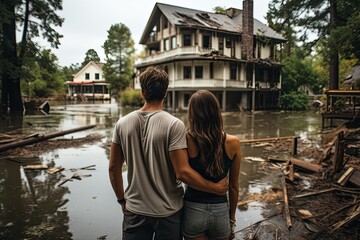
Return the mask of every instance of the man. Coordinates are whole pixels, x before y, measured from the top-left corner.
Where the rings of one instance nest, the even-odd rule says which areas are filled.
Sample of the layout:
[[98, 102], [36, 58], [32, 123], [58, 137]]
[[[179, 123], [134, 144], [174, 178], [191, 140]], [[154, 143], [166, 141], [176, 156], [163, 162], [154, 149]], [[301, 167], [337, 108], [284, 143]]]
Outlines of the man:
[[[227, 192], [227, 181], [223, 180], [216, 184], [204, 179], [190, 167], [188, 163], [185, 126], [180, 120], [163, 110], [163, 103], [169, 83], [168, 76], [165, 71], [150, 67], [145, 70], [140, 76], [141, 90], [145, 102], [142, 108], [132, 112], [117, 121], [115, 126], [110, 153], [109, 173], [111, 183], [117, 198], [122, 207], [124, 216], [123, 225], [123, 240], [135, 239], [152, 240], [155, 234], [155, 239], [180, 239], [180, 226], [183, 203], [183, 189], [181, 185], [181, 181], [196, 189], [221, 195]], [[123, 162], [127, 163], [128, 171], [127, 175], [128, 185], [124, 193], [122, 170]]]

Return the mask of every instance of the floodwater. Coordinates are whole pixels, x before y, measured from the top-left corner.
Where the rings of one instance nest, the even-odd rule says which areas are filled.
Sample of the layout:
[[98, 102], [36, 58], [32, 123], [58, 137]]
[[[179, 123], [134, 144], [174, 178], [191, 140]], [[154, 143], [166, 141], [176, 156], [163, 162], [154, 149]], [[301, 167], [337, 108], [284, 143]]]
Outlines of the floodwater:
[[[37, 156], [43, 165], [56, 166], [62, 166], [66, 170], [51, 175], [42, 170], [24, 170], [22, 164], [0, 157], [0, 239], [95, 239], [106, 236], [106, 239], [121, 239], [122, 231], [122, 213], [111, 187], [108, 176], [109, 145], [113, 126], [117, 119], [127, 114], [131, 109], [121, 108], [115, 103], [92, 103], [51, 106], [50, 115], [26, 115], [21, 118], [4, 120], [0, 124], [1, 133], [16, 129], [22, 133], [27, 134], [40, 132], [47, 133], [95, 124], [96, 128], [62, 136], [69, 139], [88, 136], [90, 134], [97, 134], [102, 136], [101, 141], [73, 148], [60, 149]], [[258, 112], [252, 113], [228, 112], [223, 114], [225, 132], [236, 135], [241, 139], [249, 139], [288, 136], [298, 136], [303, 140], [316, 147], [321, 129], [321, 114], [311, 111], [305, 112]], [[261, 165], [260, 158], [265, 159], [269, 156], [274, 156], [274, 151], [265, 151], [265, 146], [254, 147], [248, 144], [242, 145], [243, 158], [240, 177], [240, 192], [242, 197], [252, 193], [261, 193], [280, 184], [280, 178], [268, 173]], [[239, 208], [237, 212], [237, 230], [240, 230], [264, 218], [262, 202], [253, 202]], [[62, 185], [58, 186], [64, 179], [73, 175], [72, 168], [79, 168], [95, 164], [95, 170], [77, 170], [83, 177], [81, 181], [77, 180], [69, 181]], [[291, 148], [289, 151], [275, 152], [276, 156], [286, 157], [290, 156]], [[174, 113], [175, 116], [186, 122], [186, 113]], [[257, 159], [257, 161], [247, 160], [250, 158]]]

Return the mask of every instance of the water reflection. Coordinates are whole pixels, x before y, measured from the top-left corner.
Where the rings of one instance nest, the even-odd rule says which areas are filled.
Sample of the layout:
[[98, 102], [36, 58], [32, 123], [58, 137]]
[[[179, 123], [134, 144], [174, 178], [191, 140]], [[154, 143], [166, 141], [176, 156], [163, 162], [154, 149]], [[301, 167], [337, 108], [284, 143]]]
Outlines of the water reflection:
[[[128, 108], [120, 108], [114, 103], [93, 103], [52, 106], [50, 115], [33, 115], [10, 119], [0, 122], [1, 133], [16, 129], [22, 133], [46, 132], [46, 133], [95, 124], [96, 128], [63, 136], [67, 139], [84, 137], [90, 134], [102, 135], [102, 139], [98, 143], [67, 149], [61, 149], [40, 155], [38, 160], [41, 164], [60, 165], [66, 168], [63, 172], [51, 175], [47, 174], [43, 171], [24, 171], [21, 164], [11, 161], [0, 161], [0, 228], [0, 239], [95, 239], [100, 236], [107, 235], [107, 239], [121, 239], [121, 229], [122, 215], [121, 208], [117, 203], [108, 178], [109, 144], [115, 122], [134, 109]], [[321, 116], [312, 112], [258, 112], [254, 114], [241, 112], [223, 113], [225, 131], [244, 139], [290, 136], [296, 135], [309, 144], [316, 147], [321, 126]], [[264, 169], [261, 162], [254, 162], [243, 159], [241, 167], [240, 184], [240, 192], [242, 197], [254, 193], [263, 193], [272, 188], [278, 188], [280, 184], [280, 173]], [[263, 218], [262, 202], [255, 202], [240, 206], [237, 213], [238, 221], [237, 231]], [[265, 146], [256, 148], [249, 145], [242, 145], [243, 158], [248, 157], [260, 157], [265, 159], [274, 154], [274, 150], [268, 150]], [[91, 165], [96, 165], [96, 170], [82, 170], [79, 174], [92, 175], [79, 181], [75, 180], [58, 187], [58, 183], [74, 174], [68, 169], [79, 168]], [[275, 150], [276, 154], [282, 157], [289, 157], [291, 149], [285, 150]], [[172, 113], [187, 124], [187, 112], [181, 113]], [[126, 180], [126, 171], [123, 176]]]

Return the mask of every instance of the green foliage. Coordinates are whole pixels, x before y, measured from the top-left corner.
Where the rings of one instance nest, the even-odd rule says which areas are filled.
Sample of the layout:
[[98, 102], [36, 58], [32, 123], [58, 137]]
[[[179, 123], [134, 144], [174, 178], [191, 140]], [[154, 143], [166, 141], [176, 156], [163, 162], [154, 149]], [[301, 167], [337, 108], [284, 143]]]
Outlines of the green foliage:
[[61, 95], [65, 94], [64, 76], [62, 72], [57, 64], [57, 57], [49, 50], [42, 50], [39, 54], [35, 56], [33, 61], [28, 61], [24, 63], [25, 74], [22, 75], [22, 84], [21, 82], [22, 91], [25, 95], [31, 98], [42, 97], [40, 98], [48, 97], [56, 95]]
[[104, 75], [105, 79], [110, 83], [110, 87], [113, 93], [118, 93], [130, 85], [134, 73], [133, 70], [133, 56], [135, 51], [133, 39], [131, 37], [131, 33], [127, 26], [121, 23], [112, 25], [108, 31], [108, 37], [103, 46], [105, 52], [106, 58], [106, 62], [103, 67]]
[[100, 58], [97, 53], [94, 49], [89, 49], [86, 53], [85, 59], [84, 60], [82, 64], [80, 65], [83, 67], [91, 61], [98, 62], [100, 62]]
[[279, 99], [279, 106], [281, 109], [288, 110], [305, 110], [308, 108], [309, 100], [308, 96], [303, 92], [290, 92], [290, 93], [282, 95]]
[[285, 93], [289, 93], [298, 90], [301, 86], [305, 86], [309, 87], [317, 92], [321, 92], [321, 91], [325, 84], [320, 76], [314, 69], [312, 59], [308, 58], [304, 58], [300, 55], [294, 53], [284, 61], [284, 66], [282, 69], [282, 89]]
[[127, 88], [121, 92], [121, 102], [123, 106], [142, 106], [143, 104], [143, 99], [140, 90], [135, 90], [131, 88]]
[[217, 6], [213, 8], [213, 11], [216, 13], [226, 14], [226, 7], [224, 6], [225, 7]]

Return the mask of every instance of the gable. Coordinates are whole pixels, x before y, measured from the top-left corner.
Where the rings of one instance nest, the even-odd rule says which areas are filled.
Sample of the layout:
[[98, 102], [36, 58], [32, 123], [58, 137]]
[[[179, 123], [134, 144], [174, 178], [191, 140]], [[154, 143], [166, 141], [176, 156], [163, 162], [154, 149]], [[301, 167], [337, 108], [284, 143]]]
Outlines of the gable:
[[[89, 63], [82, 68], [79, 72], [74, 75], [73, 80], [74, 82], [78, 82], [100, 80], [104, 80], [103, 76], [103, 72], [102, 68], [103, 64], [101, 63], [97, 63], [93, 61], [90, 61]], [[99, 74], [99, 79], [95, 79], [95, 74]], [[86, 74], [89, 74], [89, 79], [86, 79]]]

